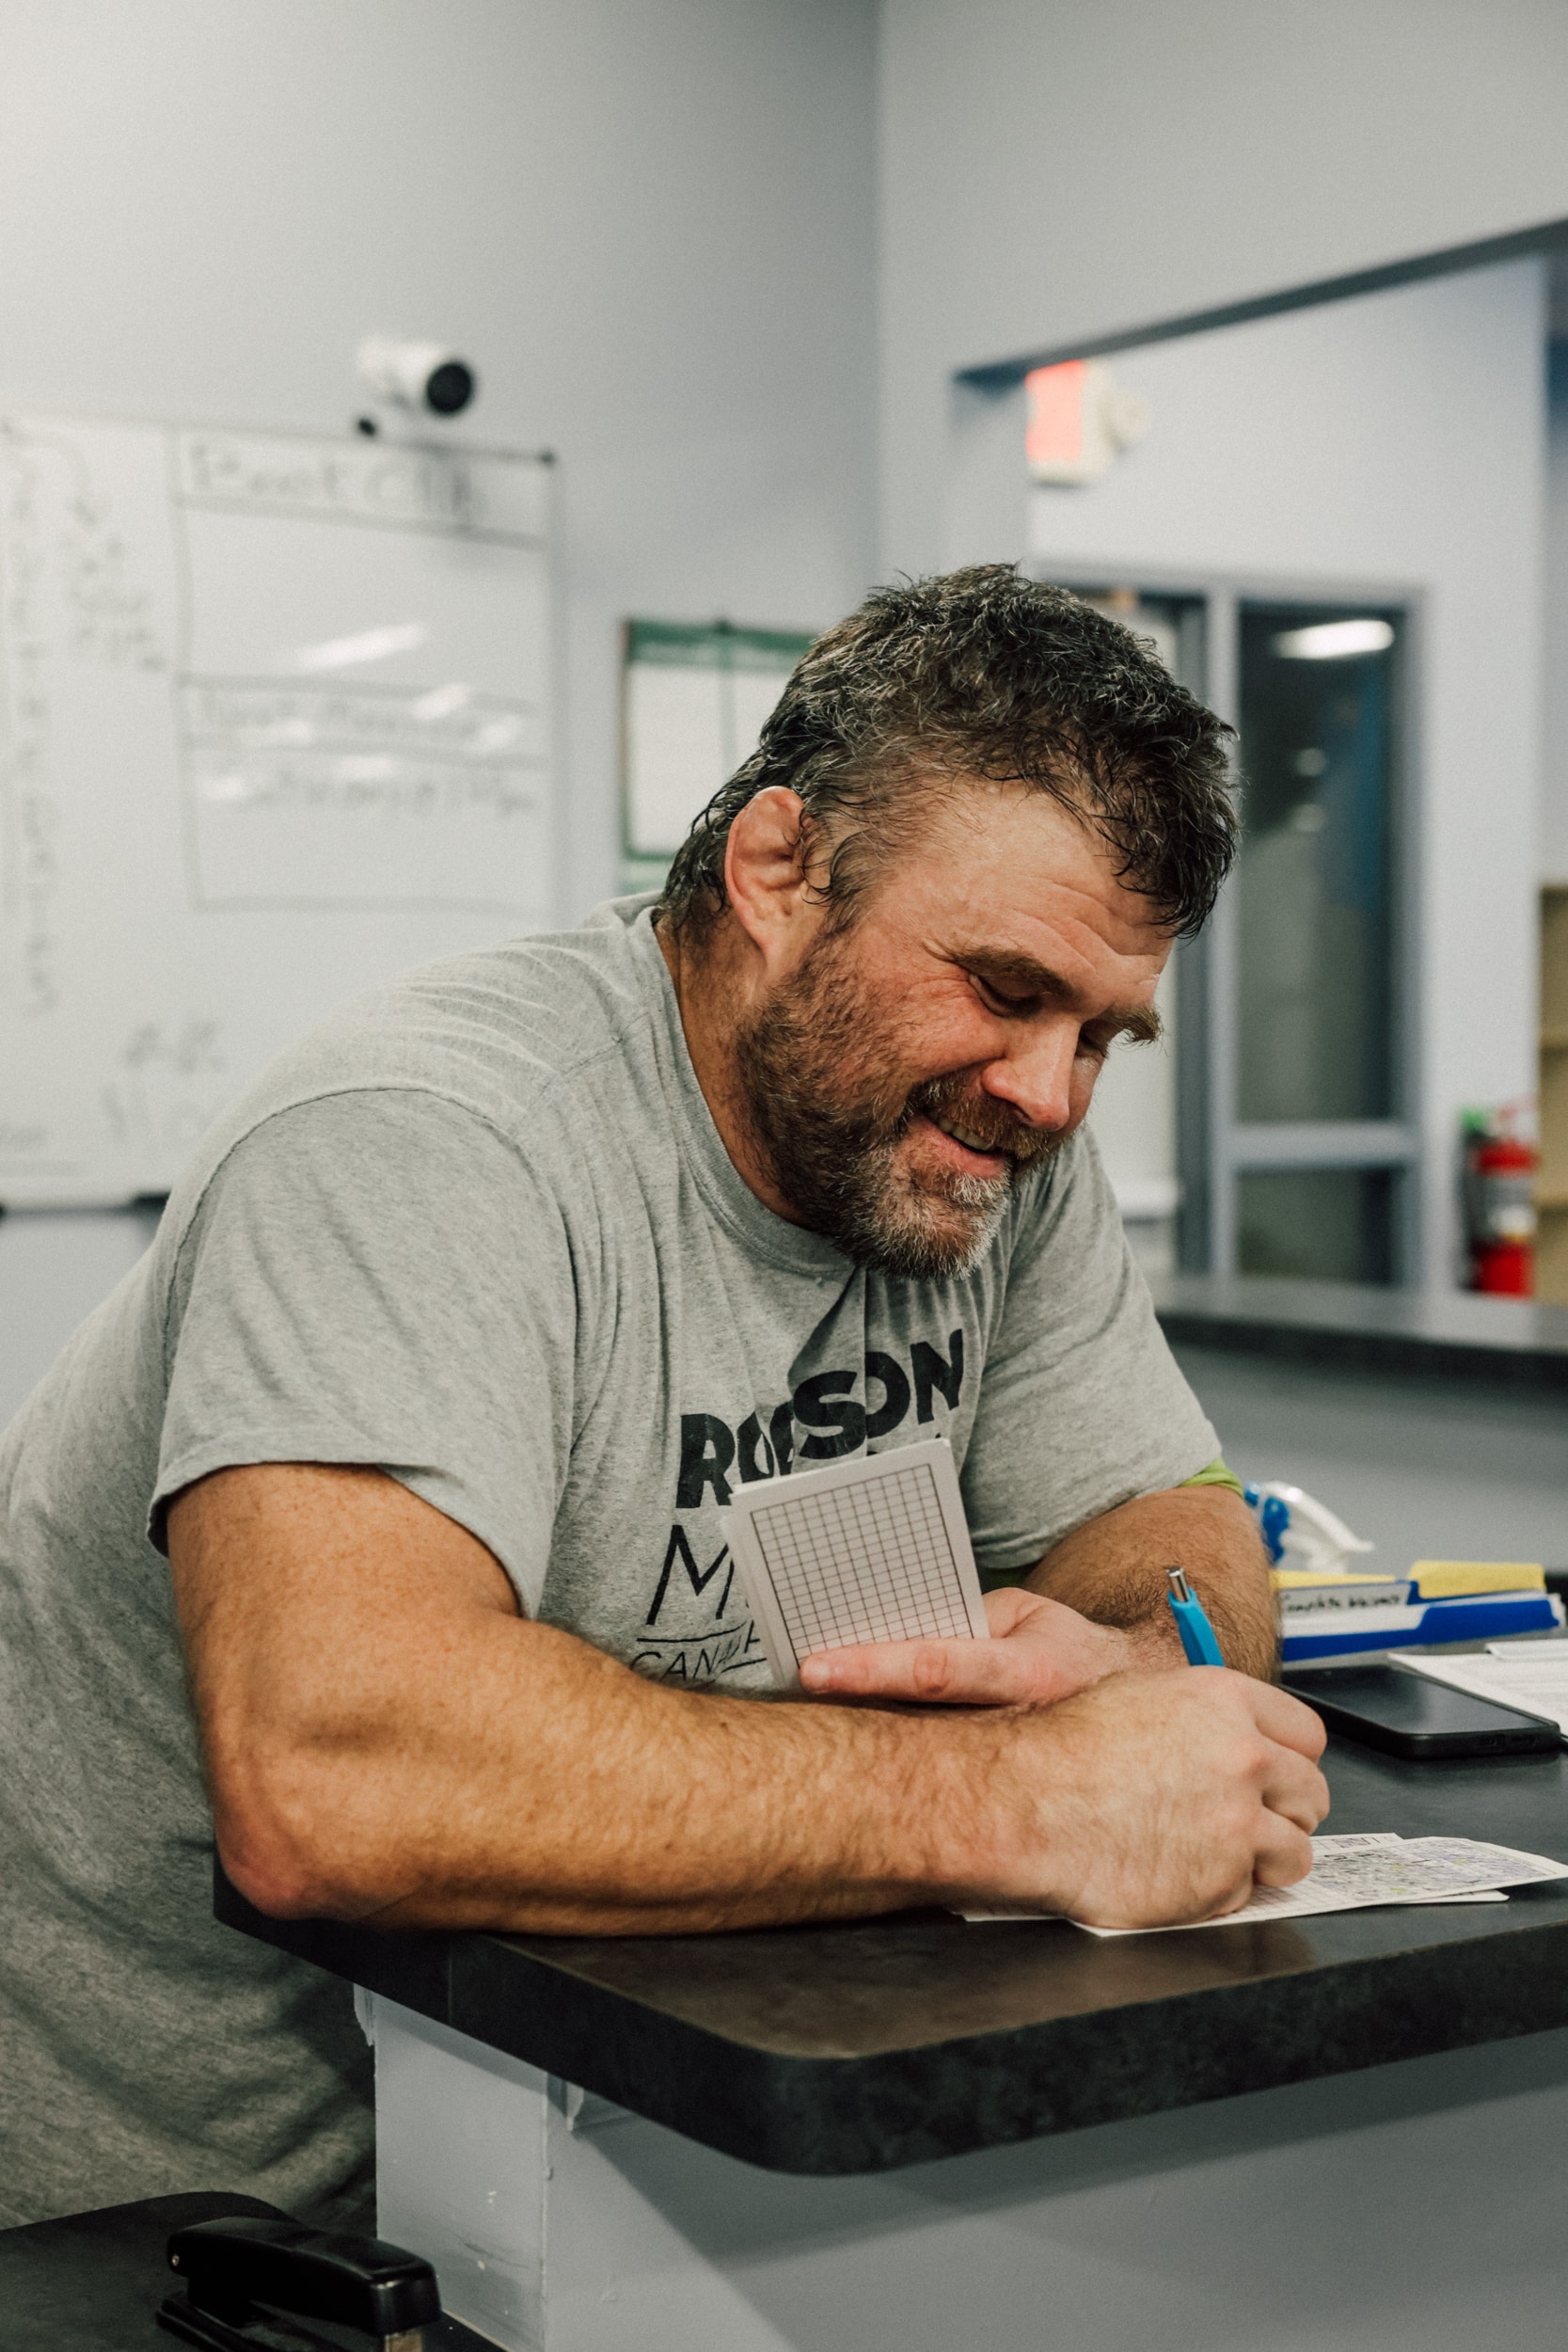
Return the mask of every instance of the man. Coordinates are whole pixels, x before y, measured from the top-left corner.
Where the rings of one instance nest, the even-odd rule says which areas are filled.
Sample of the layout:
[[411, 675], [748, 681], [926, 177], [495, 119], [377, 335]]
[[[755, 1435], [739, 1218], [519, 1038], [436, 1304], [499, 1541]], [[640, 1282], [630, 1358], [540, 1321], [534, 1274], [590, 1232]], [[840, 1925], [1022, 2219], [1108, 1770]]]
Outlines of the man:
[[[752, 759], [696, 826], [657, 907], [620, 901], [577, 930], [420, 970], [347, 1008], [271, 1072], [204, 1144], [145, 1262], [74, 1339], [0, 1452], [0, 1637], [11, 1757], [0, 1786], [0, 1867], [11, 1912], [0, 1968], [8, 2091], [0, 2195], [16, 2217], [205, 2182], [255, 2189], [301, 2211], [345, 2214], [364, 2188], [369, 2119], [344, 1989], [212, 1924], [209, 1848], [263, 1910], [417, 1925], [653, 1933], [874, 1913], [915, 1901], [1035, 1903], [1116, 1925], [1195, 1917], [1305, 1873], [1324, 1795], [1316, 1719], [1268, 1683], [1274, 1629], [1261, 1552], [1207, 1423], [1161, 1341], [1083, 1120], [1112, 1041], [1147, 1035], [1172, 936], [1204, 918], [1232, 850], [1219, 728], [1133, 639], [1080, 603], [994, 566], [877, 595], [805, 658]], [[822, 1697], [968, 1702], [941, 1708], [755, 1701], [769, 1684], [717, 1519], [736, 1483], [936, 1433], [954, 1444], [980, 1566], [994, 1580], [991, 1641], [825, 1655], [804, 1677]], [[1180, 1672], [1164, 1570], [1179, 1559], [1207, 1602], [1235, 1672]]]

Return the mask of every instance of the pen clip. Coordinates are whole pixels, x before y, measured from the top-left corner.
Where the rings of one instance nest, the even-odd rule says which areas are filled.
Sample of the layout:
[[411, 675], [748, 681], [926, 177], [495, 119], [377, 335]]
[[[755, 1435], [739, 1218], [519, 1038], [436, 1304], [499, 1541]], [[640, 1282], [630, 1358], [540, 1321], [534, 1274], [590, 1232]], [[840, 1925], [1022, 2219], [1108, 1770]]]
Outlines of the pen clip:
[[1190, 1664], [1222, 1666], [1225, 1661], [1217, 1638], [1199, 1599], [1193, 1592], [1184, 1571], [1179, 1565], [1166, 1568], [1169, 1588], [1168, 1602], [1174, 1617], [1183, 1651]]

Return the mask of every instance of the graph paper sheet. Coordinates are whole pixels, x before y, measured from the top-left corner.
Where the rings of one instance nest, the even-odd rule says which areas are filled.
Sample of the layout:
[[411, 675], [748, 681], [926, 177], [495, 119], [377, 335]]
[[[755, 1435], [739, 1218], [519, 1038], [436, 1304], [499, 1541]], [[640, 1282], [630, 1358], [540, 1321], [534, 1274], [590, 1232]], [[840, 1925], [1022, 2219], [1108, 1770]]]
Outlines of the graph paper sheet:
[[741, 1487], [724, 1514], [732, 1552], [776, 1679], [784, 1688], [799, 1689], [799, 1662], [814, 1651], [864, 1643], [929, 1637], [986, 1637], [988, 1629], [950, 1446], [942, 1438]]

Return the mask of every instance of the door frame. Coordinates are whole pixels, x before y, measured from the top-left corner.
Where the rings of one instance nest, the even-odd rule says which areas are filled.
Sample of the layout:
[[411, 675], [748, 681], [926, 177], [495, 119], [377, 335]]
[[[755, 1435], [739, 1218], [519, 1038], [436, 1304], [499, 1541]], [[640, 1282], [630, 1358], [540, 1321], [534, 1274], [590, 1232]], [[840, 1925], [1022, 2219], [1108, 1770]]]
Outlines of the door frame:
[[1180, 1194], [1177, 1224], [1177, 1261], [1181, 1271], [1231, 1276], [1237, 1272], [1237, 1198], [1242, 1175], [1288, 1169], [1387, 1168], [1394, 1180], [1391, 1277], [1397, 1286], [1422, 1282], [1423, 1188], [1419, 1005], [1420, 739], [1425, 591], [1408, 579], [1325, 572], [1225, 572], [1159, 564], [1064, 562], [1035, 557], [1030, 575], [1086, 595], [1125, 588], [1192, 606], [1200, 625], [1181, 629], [1181, 677], [1240, 737], [1239, 612], [1243, 603], [1368, 604], [1403, 616], [1393, 684], [1393, 753], [1389, 816], [1392, 1116], [1379, 1120], [1243, 1123], [1237, 1119], [1237, 902], [1233, 871], [1202, 934], [1176, 947], [1176, 1154]]

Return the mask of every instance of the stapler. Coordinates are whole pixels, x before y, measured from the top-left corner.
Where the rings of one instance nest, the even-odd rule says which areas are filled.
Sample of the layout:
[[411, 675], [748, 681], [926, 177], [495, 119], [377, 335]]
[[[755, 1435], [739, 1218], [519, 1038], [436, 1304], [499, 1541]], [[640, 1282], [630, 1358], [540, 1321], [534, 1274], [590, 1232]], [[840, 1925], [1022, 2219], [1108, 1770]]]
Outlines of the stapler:
[[442, 2317], [437, 2280], [428, 2261], [374, 2238], [321, 2232], [286, 2218], [237, 2217], [198, 2222], [175, 2232], [167, 2241], [168, 2266], [184, 2281], [184, 2291], [167, 2296], [155, 2314], [161, 2328], [209, 2352], [341, 2352], [341, 2337], [321, 2337], [306, 2322], [361, 2331], [386, 2352], [422, 2352], [422, 2329]]

